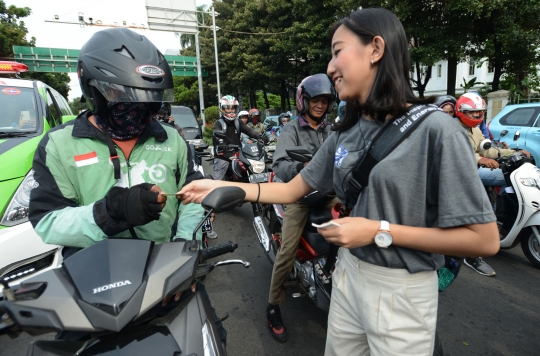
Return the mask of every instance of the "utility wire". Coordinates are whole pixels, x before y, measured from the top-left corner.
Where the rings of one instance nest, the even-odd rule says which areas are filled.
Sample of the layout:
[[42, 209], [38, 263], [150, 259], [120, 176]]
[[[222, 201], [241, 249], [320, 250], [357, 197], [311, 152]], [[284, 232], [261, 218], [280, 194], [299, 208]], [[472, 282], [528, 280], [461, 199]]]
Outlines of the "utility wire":
[[221, 31], [235, 33], [245, 34], [254, 35], [273, 35], [280, 34], [284, 34], [287, 32], [283, 32], [267, 33], [256, 33], [246, 32], [238, 31], [226, 30], [222, 28], [220, 28]]

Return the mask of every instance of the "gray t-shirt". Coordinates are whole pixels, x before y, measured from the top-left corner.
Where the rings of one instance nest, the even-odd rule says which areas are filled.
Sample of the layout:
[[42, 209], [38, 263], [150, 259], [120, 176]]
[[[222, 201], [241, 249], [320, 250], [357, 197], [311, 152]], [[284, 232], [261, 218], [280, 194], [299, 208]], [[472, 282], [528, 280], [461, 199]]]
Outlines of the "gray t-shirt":
[[[477, 172], [477, 165], [465, 130], [441, 111], [433, 113], [422, 122], [419, 127], [384, 159], [372, 169], [368, 185], [360, 195], [351, 215], [376, 220], [386, 220], [392, 223], [409, 226], [446, 228], [472, 224], [492, 222], [496, 220], [491, 206]], [[329, 136], [312, 160], [300, 173], [304, 180], [314, 189], [324, 192], [334, 190], [341, 201], [345, 202], [345, 191], [353, 169], [359, 162], [369, 141], [373, 139], [383, 125], [362, 117], [353, 127], [346, 131]], [[367, 246], [351, 249], [351, 253], [362, 260], [380, 266], [405, 269], [412, 273], [440, 269], [444, 264], [444, 256], [391, 245], [388, 249], [379, 248], [374, 243]]]

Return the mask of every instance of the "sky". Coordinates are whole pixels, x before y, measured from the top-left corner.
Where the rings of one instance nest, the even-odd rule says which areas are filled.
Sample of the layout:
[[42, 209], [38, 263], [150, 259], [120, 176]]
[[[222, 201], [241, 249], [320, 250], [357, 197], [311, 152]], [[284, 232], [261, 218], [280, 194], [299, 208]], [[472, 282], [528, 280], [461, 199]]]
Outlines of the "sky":
[[[143, 23], [147, 28], [146, 0], [140, 0], [13, 0], [4, 0], [7, 6], [14, 5], [18, 7], [29, 7], [32, 11], [31, 15], [23, 19], [28, 32], [27, 38], [36, 37], [36, 47], [44, 47], [74, 49], [80, 49], [87, 40], [96, 32], [104, 28], [84, 27], [74, 24], [66, 24], [45, 22], [45, 20], [54, 20], [54, 15], [59, 15], [59, 21], [78, 22], [78, 13], [82, 12], [86, 21], [90, 16], [94, 22], [101, 20], [103, 24], [112, 24], [116, 22], [121, 25], [124, 20], [129, 24], [135, 23], [138, 27]], [[163, 53], [169, 49], [180, 50], [179, 38], [172, 32], [145, 30], [133, 30], [144, 35]], [[68, 100], [72, 101], [74, 98], [82, 96], [77, 78], [76, 73], [69, 73], [71, 80]], [[211, 6], [211, 0], [196, 0], [196, 6], [204, 5]], [[164, 4], [172, 0], [161, 0]]]

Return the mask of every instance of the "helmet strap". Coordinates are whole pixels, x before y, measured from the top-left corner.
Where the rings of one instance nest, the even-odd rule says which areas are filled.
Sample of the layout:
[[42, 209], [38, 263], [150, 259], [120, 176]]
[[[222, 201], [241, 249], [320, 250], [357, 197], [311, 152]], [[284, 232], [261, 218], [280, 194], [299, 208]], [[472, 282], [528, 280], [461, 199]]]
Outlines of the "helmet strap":
[[[118, 155], [114, 144], [109, 133], [108, 126], [108, 122], [110, 121], [107, 121], [104, 129], [103, 132], [108, 148], [109, 148], [110, 158], [114, 168], [114, 178], [117, 180], [121, 179], [120, 178], [120, 163]], [[113, 120], [110, 118], [109, 116], [109, 120]]]

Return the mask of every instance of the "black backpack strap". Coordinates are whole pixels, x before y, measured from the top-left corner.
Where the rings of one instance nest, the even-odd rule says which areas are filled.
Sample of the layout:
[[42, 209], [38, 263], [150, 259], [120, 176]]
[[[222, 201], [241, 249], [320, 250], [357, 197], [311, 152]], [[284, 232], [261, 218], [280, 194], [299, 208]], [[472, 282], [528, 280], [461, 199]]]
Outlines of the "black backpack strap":
[[387, 156], [418, 127], [421, 122], [434, 112], [439, 111], [437, 107], [430, 105], [420, 105], [413, 107], [405, 114], [396, 119], [390, 120], [379, 132], [372, 141], [368, 143], [366, 153], [360, 163], [353, 169], [351, 178], [345, 191], [346, 197], [346, 207], [352, 209], [356, 203], [360, 194], [364, 187], [368, 186], [370, 173], [374, 166], [384, 159]]

